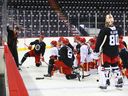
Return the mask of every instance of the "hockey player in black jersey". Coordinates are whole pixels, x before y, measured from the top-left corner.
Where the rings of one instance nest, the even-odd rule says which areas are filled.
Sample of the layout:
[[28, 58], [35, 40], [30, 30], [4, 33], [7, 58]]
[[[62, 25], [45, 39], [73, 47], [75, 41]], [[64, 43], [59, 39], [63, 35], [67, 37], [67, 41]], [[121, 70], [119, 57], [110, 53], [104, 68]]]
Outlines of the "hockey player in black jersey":
[[[109, 15], [106, 15], [105, 24], [105, 28], [101, 29], [99, 34], [98, 35], [96, 45], [94, 52], [94, 57], [95, 59], [99, 58], [99, 54], [101, 54], [102, 62], [100, 67], [99, 78], [100, 88], [102, 89], [106, 89], [108, 84], [109, 86], [110, 84], [110, 72], [113, 72], [115, 77], [115, 87], [122, 87], [123, 85], [123, 79], [120, 71], [118, 66], [119, 54], [118, 46], [119, 44], [119, 39], [122, 34], [122, 30], [119, 28], [114, 26], [114, 19], [112, 15], [111, 14], [107, 14]], [[100, 53], [101, 51], [102, 53], [102, 54]]]
[[[36, 40], [30, 43], [30, 46], [29, 44], [28, 48], [30, 51], [24, 54], [24, 55], [21, 61], [20, 66], [22, 65], [27, 58], [28, 57], [35, 57], [35, 63], [38, 68], [41, 64], [40, 59], [44, 60], [43, 59], [43, 58], [45, 51], [46, 47], [45, 49], [46, 45], [43, 41], [44, 37], [42, 34], [39, 38], [39, 39]], [[35, 45], [33, 50], [32, 48], [33, 44], [34, 45]], [[41, 57], [41, 55], [42, 55], [42, 56]]]
[[20, 70], [19, 65], [19, 61], [17, 49], [17, 45], [18, 39], [17, 41], [18, 35], [19, 30], [20, 32], [20, 28], [17, 26], [16, 25], [12, 31], [9, 26], [8, 24], [7, 27], [7, 34], [8, 32], [7, 39], [7, 43], [10, 50], [12, 54], [12, 56], [13, 56], [16, 63], [17, 68]]
[[79, 73], [75, 72], [74, 73], [72, 68], [74, 59], [73, 54], [74, 56], [73, 52], [72, 48], [71, 48], [68, 46], [69, 42], [65, 37], [61, 42], [61, 47], [59, 51], [59, 54], [58, 59], [60, 60], [55, 61], [55, 62], [54, 66], [56, 70], [56, 68], [59, 69], [60, 73], [66, 74], [65, 75], [67, 80], [68, 79], [69, 80], [70, 79], [74, 79], [78, 77], [79, 81], [80, 80], [80, 76]]

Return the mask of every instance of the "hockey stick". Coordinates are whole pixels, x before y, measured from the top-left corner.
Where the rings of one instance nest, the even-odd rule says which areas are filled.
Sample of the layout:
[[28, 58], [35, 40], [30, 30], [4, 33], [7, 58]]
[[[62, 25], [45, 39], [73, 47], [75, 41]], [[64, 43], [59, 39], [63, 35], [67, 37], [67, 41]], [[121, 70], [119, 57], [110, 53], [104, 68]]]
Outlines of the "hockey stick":
[[42, 61], [47, 65], [49, 65], [46, 61]]
[[45, 78], [44, 77], [36, 77], [36, 80], [40, 80]]
[[23, 44], [27, 47], [30, 47], [25, 43]]

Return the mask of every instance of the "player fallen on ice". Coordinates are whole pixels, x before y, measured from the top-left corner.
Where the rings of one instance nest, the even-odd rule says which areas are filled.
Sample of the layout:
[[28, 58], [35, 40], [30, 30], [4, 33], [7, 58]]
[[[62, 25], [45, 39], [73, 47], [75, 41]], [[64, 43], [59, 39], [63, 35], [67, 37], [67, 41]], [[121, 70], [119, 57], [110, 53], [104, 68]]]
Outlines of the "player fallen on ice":
[[[36, 67], [38, 67], [42, 64], [41, 63], [40, 59], [42, 59], [43, 62], [44, 58], [43, 57], [45, 52], [46, 46], [47, 45], [43, 42], [44, 36], [45, 35], [40, 35], [39, 39], [36, 40], [30, 43], [30, 46], [29, 44], [28, 49], [31, 51], [28, 51], [28, 52], [24, 54], [23, 58], [21, 60], [20, 67], [22, 65], [27, 58], [28, 57], [34, 57], [35, 59], [35, 63]], [[34, 45], [34, 47], [32, 50], [32, 46]]]
[[[118, 64], [119, 58], [119, 48], [118, 50], [119, 43], [119, 39], [120, 37], [123, 33], [121, 29], [122, 28], [119, 28], [115, 26], [114, 25], [114, 19], [112, 15], [111, 14], [107, 14], [109, 15], [106, 15], [105, 22], [105, 27], [102, 29], [101, 29], [99, 34], [98, 35], [96, 45], [94, 52], [95, 52], [94, 54], [94, 58], [97, 59], [99, 58], [99, 54], [101, 54], [100, 57], [102, 61], [101, 64], [102, 65], [98, 68], [100, 69], [99, 72], [99, 83], [100, 83], [99, 87], [102, 89], [107, 89], [107, 86], [110, 85], [111, 81], [110, 83], [110, 73], [113, 73], [115, 78], [114, 78], [115, 83], [115, 87], [121, 88], [122, 86], [123, 88], [123, 80], [122, 75], [119, 68]], [[100, 52], [102, 51], [102, 55]]]

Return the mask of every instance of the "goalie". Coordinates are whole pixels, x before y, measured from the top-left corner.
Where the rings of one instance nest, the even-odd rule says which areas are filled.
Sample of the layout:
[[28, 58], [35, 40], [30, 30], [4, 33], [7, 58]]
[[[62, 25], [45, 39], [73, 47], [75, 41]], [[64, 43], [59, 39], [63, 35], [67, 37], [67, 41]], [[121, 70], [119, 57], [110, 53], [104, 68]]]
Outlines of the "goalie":
[[102, 57], [100, 57], [102, 61], [100, 68], [99, 76], [99, 80], [100, 86], [98, 86], [102, 89], [107, 89], [107, 86], [110, 85], [110, 74], [111, 72], [114, 73], [115, 78], [114, 82], [115, 80], [115, 87], [119, 87], [118, 88], [123, 86], [123, 79], [120, 71], [118, 66], [119, 54], [118, 46], [119, 44], [119, 39], [122, 34], [123, 34], [121, 29], [117, 27], [114, 26], [114, 19], [112, 15], [111, 14], [107, 14], [109, 15], [106, 15], [105, 22], [105, 28], [101, 29], [99, 34], [98, 35], [96, 45], [94, 52], [94, 55], [95, 59], [98, 59], [98, 57], [102, 49], [102, 54], [100, 56]]

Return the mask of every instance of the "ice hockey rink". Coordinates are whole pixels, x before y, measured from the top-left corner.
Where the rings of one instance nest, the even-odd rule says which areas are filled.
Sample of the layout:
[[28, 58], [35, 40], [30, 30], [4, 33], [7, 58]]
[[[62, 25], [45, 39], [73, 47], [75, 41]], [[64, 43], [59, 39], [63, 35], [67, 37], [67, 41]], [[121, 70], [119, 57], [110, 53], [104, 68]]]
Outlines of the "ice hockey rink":
[[[44, 74], [47, 74], [47, 64], [43, 62], [41, 67], [35, 67], [34, 58], [30, 57], [31, 58], [27, 58], [27, 59], [22, 66], [22, 70], [20, 71], [19, 71], [22, 77], [28, 91], [29, 95], [30, 96], [127, 96], [128, 94], [128, 79], [124, 78], [124, 84], [123, 88], [118, 89], [114, 87], [114, 80], [113, 76], [111, 80], [111, 84], [106, 90], [102, 90], [98, 88], [98, 83], [97, 81], [98, 77], [97, 70], [94, 70], [94, 69], [90, 71], [91, 75], [88, 77], [86, 77], [80, 81], [77, 79], [71, 80], [67, 80], [64, 75], [59, 73], [60, 72], [55, 72], [53, 77], [49, 78], [42, 79], [38, 80], [36, 80], [36, 77], [43, 77]], [[46, 62], [48, 62], [49, 56], [49, 49], [47, 49], [44, 56]], [[19, 59], [20, 61], [22, 57], [26, 51], [20, 51], [19, 54]]]

